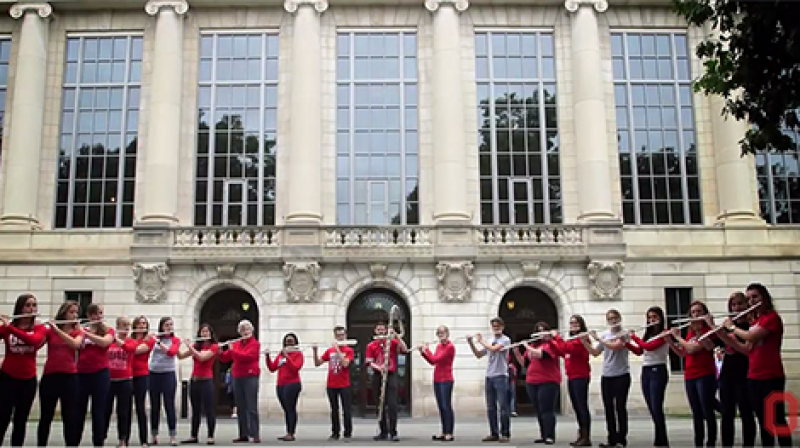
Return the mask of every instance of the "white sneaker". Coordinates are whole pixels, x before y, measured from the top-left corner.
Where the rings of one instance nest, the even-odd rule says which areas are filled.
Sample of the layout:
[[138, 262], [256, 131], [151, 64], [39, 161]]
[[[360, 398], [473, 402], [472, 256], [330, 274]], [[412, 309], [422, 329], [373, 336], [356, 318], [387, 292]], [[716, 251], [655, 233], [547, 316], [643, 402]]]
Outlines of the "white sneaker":
[[234, 412], [231, 416], [231, 418], [238, 418], [238, 415], [235, 413]]

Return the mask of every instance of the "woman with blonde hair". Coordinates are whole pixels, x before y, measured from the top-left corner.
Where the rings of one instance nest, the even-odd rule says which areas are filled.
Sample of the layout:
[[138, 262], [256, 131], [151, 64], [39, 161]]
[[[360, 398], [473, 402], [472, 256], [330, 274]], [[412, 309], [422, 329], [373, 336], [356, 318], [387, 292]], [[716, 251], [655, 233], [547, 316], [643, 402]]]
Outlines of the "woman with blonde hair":
[[440, 341], [432, 353], [427, 343], [419, 347], [420, 353], [425, 360], [434, 367], [433, 380], [434, 392], [441, 419], [442, 433], [438, 436], [433, 436], [433, 440], [450, 442], [454, 440], [454, 427], [455, 421], [452, 403], [452, 397], [454, 384], [453, 365], [455, 354], [455, 346], [449, 339], [449, 330], [447, 326], [441, 325], [436, 329], [436, 336]]

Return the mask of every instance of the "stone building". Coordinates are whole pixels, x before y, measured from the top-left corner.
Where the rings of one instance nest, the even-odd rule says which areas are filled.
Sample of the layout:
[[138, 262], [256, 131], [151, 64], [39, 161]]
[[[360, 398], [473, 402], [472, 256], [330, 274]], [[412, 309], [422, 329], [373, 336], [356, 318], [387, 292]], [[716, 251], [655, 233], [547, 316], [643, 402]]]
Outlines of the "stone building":
[[[520, 340], [541, 319], [563, 330], [573, 312], [586, 316], [591, 326], [603, 327], [605, 310], [619, 308], [628, 326], [639, 326], [649, 305], [661, 305], [672, 316], [686, 314], [690, 300], [704, 300], [719, 314], [730, 292], [756, 280], [769, 285], [786, 324], [786, 341], [797, 341], [800, 268], [800, 195], [797, 154], [740, 159], [737, 143], [747, 124], [721, 118], [721, 100], [694, 94], [689, 84], [702, 68], [692, 49], [705, 31], [687, 28], [663, 0], [604, 1], [368, 0], [65, 0], [49, 3], [13, 3], [0, 21], [0, 88], [3, 128], [0, 216], [0, 285], [5, 313], [22, 291], [38, 295], [42, 314], [50, 317], [65, 298], [102, 304], [108, 316], [174, 316], [180, 336], [189, 337], [201, 322], [211, 322], [221, 337], [232, 337], [239, 319], [252, 319], [262, 344], [276, 350], [285, 332], [297, 332], [301, 342], [329, 341], [333, 325], [346, 324], [361, 343], [352, 373], [358, 415], [374, 412], [376, 395], [369, 388], [362, 355], [375, 321], [396, 303], [412, 344], [432, 340], [437, 324], [449, 325], [454, 338], [488, 330], [488, 319], [499, 314], [508, 321], [508, 335]], [[402, 361], [401, 412], [418, 416], [435, 414], [431, 368], [414, 353]], [[461, 414], [482, 413], [484, 362], [473, 359], [462, 339], [458, 344], [456, 402]], [[307, 357], [301, 413], [325, 414], [324, 369], [314, 369]], [[668, 406], [671, 411], [686, 411], [680, 359], [673, 359]], [[275, 417], [274, 375], [264, 371], [260, 396], [264, 411]], [[635, 360], [630, 409], [643, 411]], [[797, 350], [784, 347], [786, 369], [798, 373]], [[600, 412], [599, 380], [591, 385], [593, 410]], [[520, 413], [531, 411], [520, 387]], [[191, 364], [181, 363], [181, 379], [189, 378]]]

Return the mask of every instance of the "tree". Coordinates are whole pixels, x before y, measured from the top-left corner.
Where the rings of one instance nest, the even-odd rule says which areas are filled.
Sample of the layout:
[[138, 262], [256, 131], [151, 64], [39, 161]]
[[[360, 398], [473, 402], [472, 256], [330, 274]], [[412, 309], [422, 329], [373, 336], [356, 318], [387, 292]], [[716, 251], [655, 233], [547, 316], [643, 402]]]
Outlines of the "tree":
[[716, 31], [719, 36], [710, 36], [699, 44], [696, 50], [697, 56], [704, 59], [705, 71], [695, 83], [695, 90], [707, 94], [722, 96], [725, 100], [725, 112], [741, 120], [747, 120], [753, 125], [741, 141], [742, 154], [752, 154], [764, 151], [786, 151], [798, 149], [798, 144], [786, 131], [800, 132], [798, 112], [800, 105], [800, 8], [800, 2], [788, 0], [758, 1], [716, 0], [673, 0], [676, 10], [691, 25], [702, 27], [707, 26]]

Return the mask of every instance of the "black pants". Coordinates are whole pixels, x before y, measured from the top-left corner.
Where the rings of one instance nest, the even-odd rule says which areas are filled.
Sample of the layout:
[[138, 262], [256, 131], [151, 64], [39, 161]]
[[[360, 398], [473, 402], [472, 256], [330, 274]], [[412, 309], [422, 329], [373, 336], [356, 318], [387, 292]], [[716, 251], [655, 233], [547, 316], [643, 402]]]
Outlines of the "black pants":
[[[776, 434], [770, 433], [771, 427], [783, 428], [787, 428], [787, 423], [784, 403], [780, 401], [772, 403], [775, 404], [773, 418], [767, 421], [765, 412], [766, 408], [766, 401], [770, 394], [775, 392], [782, 393], [785, 391], [785, 378], [775, 378], [767, 380], [748, 380], [748, 388], [750, 393], [751, 405], [758, 419], [762, 444], [763, 447], [771, 447], [775, 446]], [[792, 446], [792, 439], [790, 434], [785, 435], [777, 434], [778, 444], [782, 447], [788, 447]]]
[[279, 401], [285, 415], [285, 422], [287, 434], [291, 435], [295, 434], [298, 420], [297, 409], [297, 404], [302, 387], [300, 382], [279, 386], [276, 388]]
[[746, 376], [720, 375], [719, 380], [719, 392], [722, 410], [721, 423], [721, 435], [722, 447], [729, 448], [734, 446], [735, 438], [735, 423], [738, 410], [742, 428], [742, 447], [754, 447], [756, 435], [756, 425], [755, 418], [748, 394], [748, 385]]
[[190, 388], [189, 392], [192, 409], [191, 434], [191, 438], [197, 439], [202, 416], [203, 412], [206, 416], [208, 430], [208, 438], [214, 438], [216, 422], [215, 411], [214, 388], [214, 383], [213, 379], [192, 379], [190, 383]]
[[39, 386], [40, 418], [37, 429], [37, 446], [47, 446], [49, 438], [52, 422], [54, 418], [56, 407], [59, 401], [61, 414], [64, 440], [66, 445], [72, 447], [79, 445], [80, 437], [77, 428], [77, 415], [79, 411], [78, 398], [79, 381], [77, 373], [54, 373], [43, 375]]
[[82, 440], [83, 431], [87, 412], [89, 409], [89, 400], [91, 397], [92, 437], [92, 442], [94, 446], [103, 446], [104, 443], [106, 422], [105, 423], [107, 399], [110, 385], [110, 374], [108, 368], [96, 372], [90, 373], [79, 373], [79, 399], [77, 421], [80, 439]]
[[22, 446], [25, 441], [26, 426], [36, 393], [37, 385], [37, 378], [19, 379], [10, 376], [3, 372], [0, 372], [0, 407], [0, 445], [2, 445], [8, 427], [12, 420], [13, 414], [13, 426], [11, 438], [11, 446]]
[[669, 442], [667, 432], [666, 418], [664, 412], [664, 405], [666, 392], [669, 376], [666, 364], [658, 364], [660, 365], [646, 366], [642, 367], [641, 380], [642, 391], [649, 411], [654, 424], [654, 441], [653, 443], [655, 447], [669, 447]]
[[601, 392], [605, 415], [609, 444], [618, 444], [627, 445], [628, 422], [627, 403], [628, 396], [631, 384], [631, 380], [630, 373], [618, 376], [611, 377], [605, 376], [601, 376]]
[[332, 435], [339, 436], [341, 430], [339, 410], [339, 402], [340, 400], [344, 416], [344, 437], [348, 438], [352, 436], [353, 424], [352, 425], [351, 391], [349, 387], [341, 388], [332, 388], [328, 387], [327, 393], [331, 409], [331, 415]]
[[573, 409], [576, 415], [579, 430], [585, 431], [587, 435], [590, 434], [591, 424], [591, 416], [588, 405], [588, 391], [590, 378], [575, 378], [568, 380], [568, 391]]
[[133, 400], [137, 417], [137, 421], [139, 433], [140, 444], [148, 443], [147, 439], [148, 435], [147, 417], [146, 410], [146, 398], [149, 387], [149, 375], [145, 375], [143, 376], [134, 377], [132, 381], [133, 393]]
[[132, 398], [133, 391], [132, 380], [123, 380], [111, 381], [109, 391], [106, 409], [106, 414], [104, 438], [108, 438], [108, 431], [110, 424], [112, 411], [114, 410], [114, 403], [116, 400], [116, 405], [118, 441], [124, 441], [127, 445], [130, 438], [131, 422]]
[[[387, 380], [383, 417], [379, 423], [380, 435], [385, 437], [386, 435], [397, 436], [397, 426], [398, 404], [397, 397], [398, 389], [397, 372], [389, 372]], [[379, 399], [379, 395], [381, 390], [382, 376], [378, 371], [373, 374], [373, 391], [376, 398], [376, 403]]]
[[555, 440], [556, 436], [556, 420], [555, 411], [560, 388], [558, 383], [549, 383], [533, 384], [527, 383], [526, 388], [529, 398], [536, 409], [538, 423], [539, 425], [541, 439], [548, 439]]
[[177, 381], [175, 372], [151, 372], [149, 376], [150, 388], [150, 394], [151, 430], [154, 437], [158, 435], [159, 429], [162, 396], [166, 414], [169, 433], [170, 437], [177, 436], [177, 421], [175, 403]]
[[716, 397], [715, 396], [717, 387], [715, 374], [701, 377], [701, 378], [685, 380], [685, 387], [687, 396], [692, 414], [694, 434], [694, 439], [695, 447], [701, 447], [705, 444], [708, 448], [715, 446], [717, 438], [717, 426], [715, 408]]

